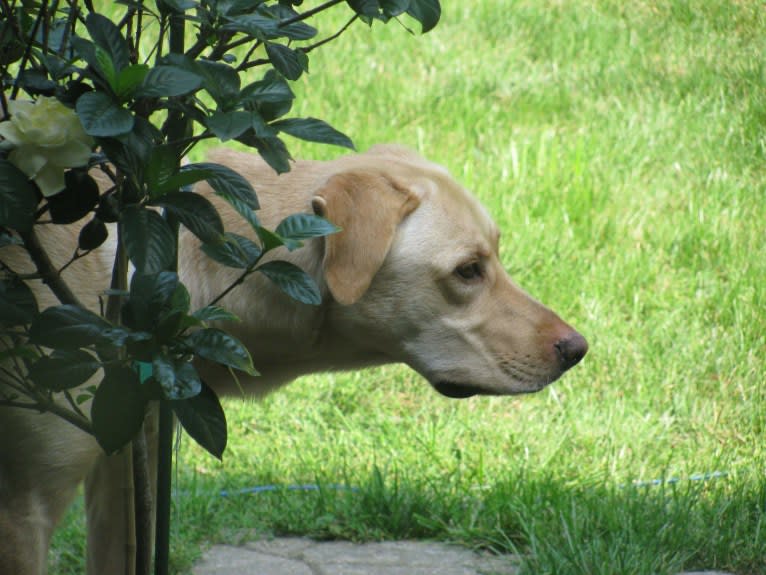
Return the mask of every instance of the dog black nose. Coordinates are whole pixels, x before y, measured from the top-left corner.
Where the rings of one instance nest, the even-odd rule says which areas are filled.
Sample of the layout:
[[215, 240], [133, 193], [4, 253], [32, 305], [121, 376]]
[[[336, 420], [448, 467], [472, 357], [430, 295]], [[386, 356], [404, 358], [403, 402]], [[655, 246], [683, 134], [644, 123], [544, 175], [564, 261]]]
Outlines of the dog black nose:
[[565, 371], [575, 366], [586, 354], [588, 350], [588, 344], [585, 338], [577, 332], [574, 331], [554, 344], [561, 368]]

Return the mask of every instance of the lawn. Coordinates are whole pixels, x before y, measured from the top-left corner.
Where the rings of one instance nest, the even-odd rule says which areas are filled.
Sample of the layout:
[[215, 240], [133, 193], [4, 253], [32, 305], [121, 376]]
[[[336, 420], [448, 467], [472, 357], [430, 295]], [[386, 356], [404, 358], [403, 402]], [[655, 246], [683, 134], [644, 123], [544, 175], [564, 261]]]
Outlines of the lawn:
[[[446, 167], [488, 206], [503, 232], [500, 255], [515, 280], [586, 334], [592, 349], [582, 364], [550, 388], [531, 397], [443, 399], [413, 372], [401, 366], [303, 379], [259, 402], [227, 401], [230, 443], [221, 465], [184, 439], [179, 446], [174, 514], [174, 569], [183, 574], [206, 544], [281, 534], [360, 540], [429, 538], [524, 555], [524, 574], [590, 575], [671, 574], [683, 569], [714, 568], [745, 574], [766, 573], [765, 388], [766, 332], [766, 9], [761, 1], [685, 0], [443, 0], [442, 23], [426, 36], [413, 36], [397, 24], [353, 27], [346, 35], [312, 54], [310, 75], [296, 82], [298, 115], [321, 117], [351, 136], [360, 150], [380, 141], [405, 143]], [[79, 573], [82, 569], [82, 523], [75, 511], [58, 537], [53, 573]], [[335, 149], [289, 141], [295, 156], [325, 158], [341, 153]]]

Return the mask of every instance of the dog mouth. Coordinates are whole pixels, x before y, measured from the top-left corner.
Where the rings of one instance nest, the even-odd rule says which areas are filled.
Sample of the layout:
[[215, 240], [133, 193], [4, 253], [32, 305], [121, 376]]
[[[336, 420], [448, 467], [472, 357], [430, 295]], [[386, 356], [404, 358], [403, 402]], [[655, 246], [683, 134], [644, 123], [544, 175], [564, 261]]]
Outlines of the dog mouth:
[[492, 396], [505, 395], [518, 395], [536, 393], [545, 387], [554, 380], [549, 380], [542, 384], [533, 386], [526, 389], [506, 390], [498, 391], [485, 388], [474, 385], [464, 384], [447, 381], [432, 382], [432, 385], [437, 392], [446, 397], [456, 399], [462, 399], [472, 397], [478, 395], [488, 395]]
[[441, 394], [449, 398], [460, 399], [471, 397], [478, 394], [482, 394], [482, 390], [476, 387], [467, 385], [444, 381], [442, 381], [433, 383], [433, 387]]

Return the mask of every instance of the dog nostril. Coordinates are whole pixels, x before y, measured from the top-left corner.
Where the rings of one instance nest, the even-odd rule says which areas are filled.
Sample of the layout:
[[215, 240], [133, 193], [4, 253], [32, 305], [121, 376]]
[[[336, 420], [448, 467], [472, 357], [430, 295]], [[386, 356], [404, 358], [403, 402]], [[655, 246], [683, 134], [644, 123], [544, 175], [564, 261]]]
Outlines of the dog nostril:
[[566, 337], [561, 339], [554, 345], [562, 370], [567, 370], [575, 366], [586, 354], [588, 350], [588, 344], [585, 338], [577, 332], [573, 332]]

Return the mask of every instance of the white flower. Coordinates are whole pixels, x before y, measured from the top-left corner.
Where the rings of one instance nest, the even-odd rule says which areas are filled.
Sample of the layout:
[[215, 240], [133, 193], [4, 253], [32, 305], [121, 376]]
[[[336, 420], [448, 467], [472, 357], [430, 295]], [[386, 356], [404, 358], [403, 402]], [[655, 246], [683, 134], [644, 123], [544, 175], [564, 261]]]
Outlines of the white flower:
[[90, 157], [93, 141], [85, 132], [76, 113], [62, 104], [54, 98], [40, 97], [36, 102], [22, 101], [10, 101], [8, 105], [11, 119], [0, 123], [0, 135], [14, 148], [7, 159], [35, 182], [46, 197], [54, 195], [64, 189], [65, 185], [64, 173], [65, 169], [86, 165]]

